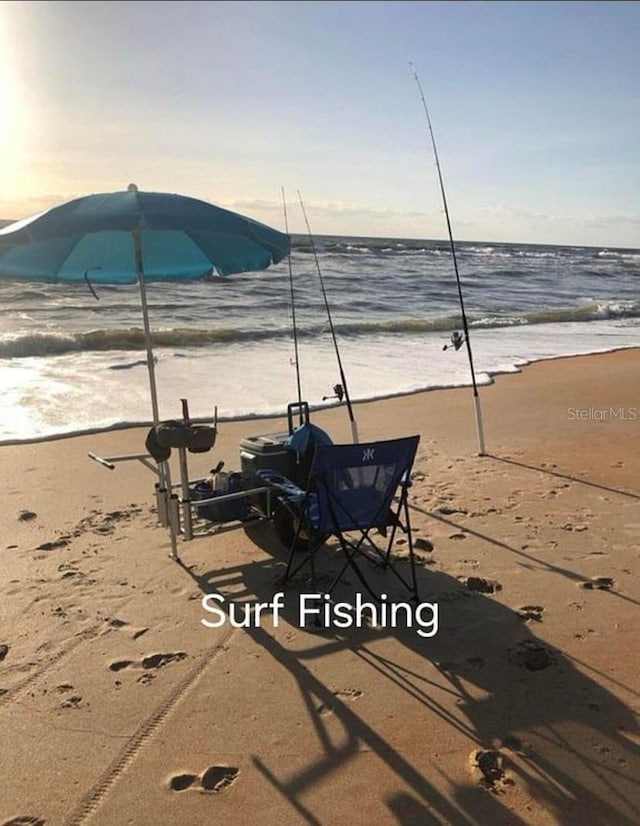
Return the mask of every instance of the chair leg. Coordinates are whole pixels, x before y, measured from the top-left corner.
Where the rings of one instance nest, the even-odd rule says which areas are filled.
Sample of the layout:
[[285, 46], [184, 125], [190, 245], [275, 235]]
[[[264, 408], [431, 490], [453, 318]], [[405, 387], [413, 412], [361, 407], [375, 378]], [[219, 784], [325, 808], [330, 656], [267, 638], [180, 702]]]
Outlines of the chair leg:
[[294, 575], [299, 570], [300, 566], [291, 571], [294, 554], [296, 553], [297, 541], [298, 541], [301, 529], [301, 523], [299, 520], [296, 529], [290, 548], [284, 580], [284, 584], [286, 584], [290, 576]]
[[415, 565], [415, 558], [410, 521], [410, 517], [407, 499], [405, 498], [404, 502], [405, 520], [409, 550], [411, 572], [414, 598], [416, 602], [420, 602]]
[[[412, 595], [415, 601], [419, 601], [416, 571], [415, 568], [415, 555], [414, 553], [407, 494], [405, 489], [401, 495], [396, 512], [391, 534], [389, 539], [384, 557], [385, 564], [396, 577]], [[397, 571], [391, 561], [391, 553], [396, 533], [399, 526], [407, 536], [411, 573], [411, 584]], [[382, 556], [379, 550], [371, 540], [369, 540], [374, 549]], [[404, 515], [404, 523], [400, 517], [401, 511]], [[364, 534], [362, 539], [369, 539], [368, 535]]]
[[315, 554], [320, 546], [323, 544], [324, 540], [311, 545], [311, 537], [307, 540], [309, 547], [298, 564], [292, 567], [295, 554], [300, 551], [298, 544], [303, 527], [301, 520], [298, 520], [296, 530], [291, 545], [285, 573], [283, 581], [283, 585], [308, 563], [310, 564], [311, 572], [311, 582], [314, 589], [316, 585], [315, 562]]
[[366, 590], [376, 601], [381, 602], [380, 596], [376, 594], [357, 565], [354, 560], [366, 535], [365, 534], [356, 546], [347, 542], [342, 535], [339, 535], [339, 540], [343, 551], [346, 557], [346, 561], [340, 571], [336, 576], [327, 592], [331, 594], [346, 569], [350, 566]]
[[[394, 575], [411, 594], [416, 603], [419, 599], [414, 550], [406, 490], [401, 495], [394, 517], [391, 534], [385, 552], [380, 548], [369, 535], [370, 529], [362, 530], [358, 542], [347, 541], [342, 533], [335, 533], [346, 559], [343, 565], [332, 581], [325, 593], [331, 594], [347, 569], [351, 568], [366, 591], [377, 601], [381, 601], [380, 595], [376, 594], [356, 562], [356, 557], [366, 541], [382, 561], [384, 567], [390, 569]], [[312, 589], [316, 590], [316, 574], [315, 553], [326, 542], [326, 536], [319, 542], [311, 543], [311, 536], [308, 540], [309, 548], [298, 563], [294, 565], [294, 555], [300, 551], [299, 544], [301, 534], [304, 528], [303, 520], [295, 519], [296, 527], [287, 562], [283, 585], [307, 564], [310, 564]], [[399, 572], [391, 561], [391, 550], [399, 527], [407, 536], [411, 574], [410, 582]]]
[[400, 518], [400, 514], [406, 494], [404, 492], [400, 498], [397, 508], [394, 514], [394, 519], [390, 536], [388, 541], [386, 555], [386, 563], [389, 564], [390, 560], [392, 547], [394, 543], [398, 527], [403, 527]]
[[398, 525], [397, 518], [397, 514], [393, 524], [391, 534], [388, 541], [386, 554], [385, 555], [385, 564], [388, 566], [390, 562], [391, 550], [394, 543]]

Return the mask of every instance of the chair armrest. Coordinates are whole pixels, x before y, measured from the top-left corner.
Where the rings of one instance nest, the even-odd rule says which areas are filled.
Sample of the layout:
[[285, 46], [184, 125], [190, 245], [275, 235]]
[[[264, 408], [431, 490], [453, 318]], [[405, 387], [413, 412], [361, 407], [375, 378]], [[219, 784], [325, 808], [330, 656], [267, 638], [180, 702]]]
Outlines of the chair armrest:
[[256, 471], [256, 476], [263, 482], [271, 485], [279, 491], [278, 499], [292, 512], [303, 515], [311, 528], [316, 528], [319, 523], [318, 502], [317, 494], [306, 491], [278, 472], [270, 469], [261, 469]]
[[270, 469], [261, 469], [256, 471], [256, 476], [263, 482], [279, 489], [288, 499], [299, 500], [305, 497], [305, 491], [289, 479], [278, 472]]
[[399, 486], [406, 488], [411, 487], [413, 483], [410, 474], [406, 471], [401, 478], [399, 482]]

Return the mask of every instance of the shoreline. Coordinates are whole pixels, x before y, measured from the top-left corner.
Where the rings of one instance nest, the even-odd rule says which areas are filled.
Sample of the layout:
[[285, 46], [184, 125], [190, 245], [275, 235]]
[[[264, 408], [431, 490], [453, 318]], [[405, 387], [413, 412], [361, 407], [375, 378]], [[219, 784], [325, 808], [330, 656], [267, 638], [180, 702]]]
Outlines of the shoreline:
[[[512, 369], [489, 371], [476, 371], [476, 385], [478, 389], [492, 387], [498, 377], [520, 374], [533, 365], [570, 359], [581, 359], [627, 351], [640, 351], [640, 344], [632, 344], [581, 353], [572, 353], [542, 357], [535, 359], [518, 361]], [[121, 422], [102, 427], [87, 427], [76, 431], [56, 433], [22, 439], [10, 439], [0, 440], [0, 447], [37, 444], [86, 436], [106, 434], [121, 431], [149, 428], [153, 425], [152, 419], [143, 421]], [[380, 402], [440, 392], [472, 390], [471, 379], [466, 383], [451, 385], [442, 385], [379, 395], [374, 397], [357, 399], [351, 401], [353, 407]], [[218, 416], [218, 423], [238, 423], [245, 422], [279, 420], [287, 415], [286, 408], [278, 412], [262, 414], [258, 413], [232, 416]], [[346, 406], [342, 403], [325, 404], [319, 403], [315, 405], [310, 404], [310, 412], [314, 413], [338, 410]], [[213, 418], [195, 416], [190, 418], [193, 424], [213, 424]], [[477, 381], [478, 373], [488, 376], [488, 381]]]

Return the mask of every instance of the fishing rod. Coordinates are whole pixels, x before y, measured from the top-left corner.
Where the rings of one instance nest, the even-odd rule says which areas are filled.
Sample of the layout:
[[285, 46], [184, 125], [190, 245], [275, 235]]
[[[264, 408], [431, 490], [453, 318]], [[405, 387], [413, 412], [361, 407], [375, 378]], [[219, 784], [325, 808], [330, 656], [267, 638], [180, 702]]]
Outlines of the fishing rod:
[[[350, 399], [345, 375], [333, 323], [323, 277], [318, 258], [314, 240], [311, 232], [304, 205], [298, 190], [298, 197], [309, 237], [319, 279], [331, 334], [337, 361], [341, 383], [334, 386], [333, 390], [339, 401], [345, 399], [350, 422], [353, 442], [358, 443], [359, 441], [357, 427]], [[329, 397], [322, 397], [325, 399]]]
[[[467, 318], [465, 309], [454, 241], [443, 180], [436, 144], [428, 108], [419, 78], [411, 61], [410, 66], [417, 84], [425, 113], [432, 144], [445, 214], [457, 286], [465, 344], [467, 351], [472, 383], [474, 408], [478, 445], [478, 455], [485, 455], [484, 435], [480, 404]], [[457, 351], [462, 344], [459, 333], [452, 336], [452, 344]]]
[[[294, 353], [294, 361], [296, 373], [296, 380], [298, 404], [300, 420], [300, 424], [303, 424], [301, 380], [299, 359], [298, 338], [296, 319], [295, 302], [291, 258], [291, 252], [289, 252], [288, 259], [288, 265], [291, 307], [293, 335]], [[284, 187], [282, 187], [282, 195], [285, 229], [286, 234], [289, 235], [288, 218]]]

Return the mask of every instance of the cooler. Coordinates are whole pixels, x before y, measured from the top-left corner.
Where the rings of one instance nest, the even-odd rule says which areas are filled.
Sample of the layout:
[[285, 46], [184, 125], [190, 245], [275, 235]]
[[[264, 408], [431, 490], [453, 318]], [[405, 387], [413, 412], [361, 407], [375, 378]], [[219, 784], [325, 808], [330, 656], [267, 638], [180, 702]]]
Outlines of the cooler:
[[[296, 429], [295, 419], [298, 415], [300, 424], [309, 422], [309, 407], [307, 402], [290, 403], [287, 410], [288, 430], [274, 433], [246, 437], [240, 443], [241, 472], [247, 481], [249, 487], [263, 487], [264, 483], [256, 476], [256, 471], [269, 469], [289, 479], [304, 490], [307, 486], [311, 453], [307, 456], [299, 456], [295, 449], [287, 448], [286, 444]], [[262, 510], [266, 510], [266, 494], [256, 496], [253, 500]]]
[[273, 470], [293, 481], [297, 481], [299, 470], [296, 453], [286, 447], [285, 443], [290, 437], [289, 431], [279, 433], [267, 434], [245, 437], [240, 443], [241, 472], [248, 481], [249, 487], [257, 487], [263, 484], [256, 475], [256, 471], [267, 469]]

